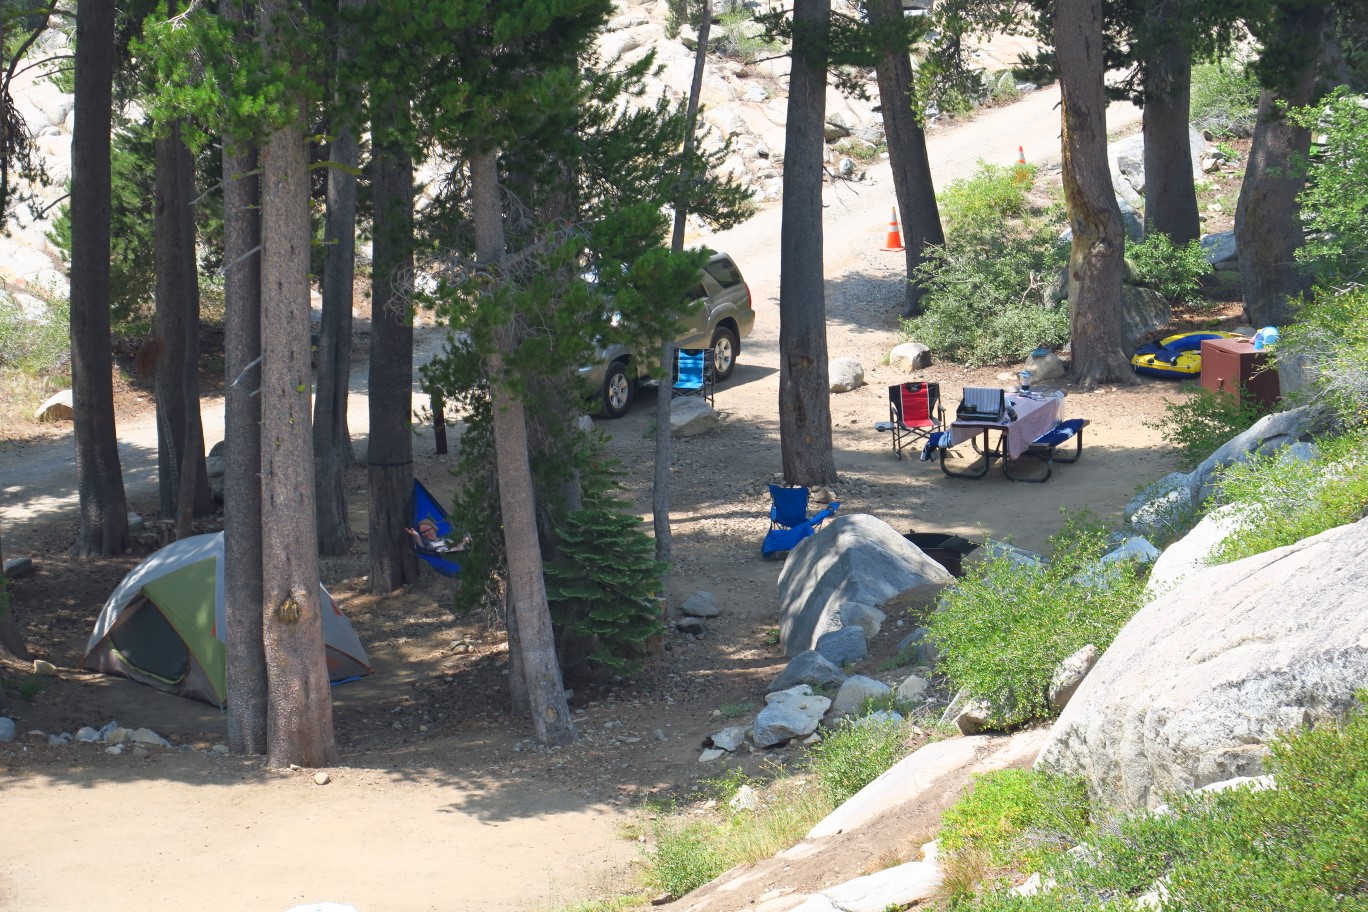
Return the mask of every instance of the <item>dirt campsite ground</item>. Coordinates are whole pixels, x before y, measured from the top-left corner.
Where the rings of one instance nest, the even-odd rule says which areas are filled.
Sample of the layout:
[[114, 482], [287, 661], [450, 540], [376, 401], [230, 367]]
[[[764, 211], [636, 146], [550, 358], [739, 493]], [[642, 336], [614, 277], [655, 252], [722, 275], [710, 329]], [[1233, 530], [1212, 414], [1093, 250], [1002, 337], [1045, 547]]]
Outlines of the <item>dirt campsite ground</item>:
[[[726, 423], [720, 435], [675, 441], [672, 472], [674, 552], [670, 596], [676, 606], [697, 590], [712, 591], [723, 610], [702, 638], [670, 633], [663, 652], [638, 679], [573, 696], [579, 743], [551, 751], [536, 747], [525, 724], [507, 715], [507, 655], [498, 631], [448, 611], [449, 580], [431, 575], [394, 597], [366, 595], [365, 473], [353, 476], [353, 529], [363, 530], [348, 556], [323, 562], [324, 580], [355, 625], [376, 673], [335, 691], [335, 721], [342, 759], [319, 785], [313, 771], [275, 771], [224, 752], [226, 717], [207, 706], [78, 669], [81, 653], [99, 606], [120, 578], [158, 544], [155, 521], [126, 558], [76, 563], [63, 556], [74, 537], [70, 436], [47, 434], [0, 445], [0, 513], [7, 556], [33, 555], [37, 572], [13, 583], [17, 616], [33, 655], [56, 666], [56, 675], [26, 678], [27, 666], [7, 667], [7, 706], [20, 737], [0, 747], [0, 799], [10, 836], [0, 859], [0, 909], [175, 908], [271, 912], [326, 899], [367, 911], [549, 909], [619, 883], [640, 849], [623, 834], [648, 796], [679, 795], [698, 777], [719, 775], [722, 766], [699, 764], [700, 743], [732, 713], [757, 705], [784, 661], [770, 634], [777, 623], [776, 564], [758, 557], [769, 505], [765, 486], [778, 478], [778, 208], [724, 235], [696, 239], [733, 255], [747, 277], [759, 317], [734, 376], [716, 395]], [[885, 164], [861, 182], [828, 189], [825, 228], [830, 352], [862, 361], [866, 386], [831, 399], [842, 513], [871, 513], [899, 529], [1008, 538], [1027, 548], [1042, 549], [1067, 507], [1114, 519], [1138, 487], [1172, 469], [1174, 460], [1153, 427], [1178, 388], [1157, 379], [1085, 393], [1066, 387], [1066, 415], [1090, 418], [1084, 458], [1043, 485], [1010, 484], [997, 469], [978, 482], [944, 478], [932, 463], [895, 459], [873, 423], [887, 417], [886, 386], [901, 379], [883, 361], [895, 339], [903, 256], [881, 250], [893, 193]], [[929, 138], [937, 184], [969, 175], [976, 161], [1014, 162], [1019, 144], [1049, 173], [1058, 163], [1057, 93], [1044, 90]], [[598, 423], [628, 473], [627, 491], [642, 516], [649, 516], [654, 403], [647, 393], [622, 420]], [[154, 439], [145, 401], [129, 390], [118, 416], [132, 508], [155, 520]], [[111, 722], [153, 729], [178, 747], [112, 756], [92, 744], [49, 747], [46, 735]], [[427, 432], [417, 438], [417, 475], [440, 497], [456, 484]], [[923, 374], [945, 386], [998, 385], [1001, 368], [973, 371], [937, 364]], [[895, 650], [899, 620], [890, 618], [869, 667]], [[365, 401], [359, 390], [350, 411], [363, 452]], [[782, 750], [740, 759], [751, 768], [796, 757]], [[221, 403], [208, 401], [205, 433], [221, 434]], [[1112, 132], [1135, 129], [1137, 113], [1120, 107]]]

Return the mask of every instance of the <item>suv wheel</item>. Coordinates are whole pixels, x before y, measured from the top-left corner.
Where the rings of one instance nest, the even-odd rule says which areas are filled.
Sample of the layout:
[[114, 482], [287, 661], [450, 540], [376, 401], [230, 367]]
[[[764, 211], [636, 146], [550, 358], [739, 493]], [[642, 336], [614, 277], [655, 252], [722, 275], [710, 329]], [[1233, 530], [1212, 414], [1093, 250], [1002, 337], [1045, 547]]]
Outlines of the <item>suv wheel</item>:
[[720, 382], [728, 379], [732, 374], [736, 364], [736, 359], [739, 352], [739, 342], [734, 331], [727, 327], [721, 326], [715, 330], [711, 344], [714, 354], [714, 372], [715, 380]]
[[615, 419], [624, 416], [629, 409], [634, 393], [634, 382], [624, 362], [616, 361], [607, 369], [602, 392], [602, 412], [606, 417]]

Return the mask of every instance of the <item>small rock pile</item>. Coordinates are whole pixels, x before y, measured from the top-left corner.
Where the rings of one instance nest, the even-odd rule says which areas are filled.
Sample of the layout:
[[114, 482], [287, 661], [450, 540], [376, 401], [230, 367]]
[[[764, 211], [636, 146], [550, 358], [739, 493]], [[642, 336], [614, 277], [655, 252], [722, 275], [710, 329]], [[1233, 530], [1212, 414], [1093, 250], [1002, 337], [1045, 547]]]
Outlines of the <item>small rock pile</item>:
[[[84, 744], [104, 745], [104, 753], [117, 757], [126, 753], [141, 757], [149, 757], [151, 748], [173, 750], [195, 750], [187, 745], [175, 745], [147, 727], [127, 728], [114, 721], [109, 721], [98, 729], [91, 726], [82, 726], [74, 734], [66, 731], [54, 734], [35, 729], [24, 733], [23, 738], [32, 743], [55, 747]], [[0, 717], [0, 743], [16, 741], [20, 739], [15, 721], [8, 717]], [[216, 744], [208, 750], [214, 754], [225, 754], [229, 751], [225, 744]]]

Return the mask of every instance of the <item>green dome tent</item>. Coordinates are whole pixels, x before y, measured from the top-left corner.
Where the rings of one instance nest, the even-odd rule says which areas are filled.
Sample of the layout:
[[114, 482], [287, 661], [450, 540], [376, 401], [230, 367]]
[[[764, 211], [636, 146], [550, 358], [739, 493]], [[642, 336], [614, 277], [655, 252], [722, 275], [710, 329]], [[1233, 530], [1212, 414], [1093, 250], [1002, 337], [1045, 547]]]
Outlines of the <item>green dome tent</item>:
[[[128, 574], [105, 603], [86, 648], [82, 664], [87, 669], [121, 675], [168, 692], [197, 699], [222, 707], [227, 700], [223, 565], [223, 533], [185, 537], [154, 552]], [[329, 678], [335, 683], [371, 673], [368, 658], [349, 622], [320, 583], [324, 641]]]

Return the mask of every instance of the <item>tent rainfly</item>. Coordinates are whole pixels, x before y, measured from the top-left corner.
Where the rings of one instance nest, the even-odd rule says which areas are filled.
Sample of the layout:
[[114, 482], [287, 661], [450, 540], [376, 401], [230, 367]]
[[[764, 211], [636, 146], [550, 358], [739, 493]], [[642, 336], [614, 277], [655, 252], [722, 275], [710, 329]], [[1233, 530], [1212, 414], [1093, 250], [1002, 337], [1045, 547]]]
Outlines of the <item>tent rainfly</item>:
[[[169, 544], [150, 555], [124, 578], [105, 603], [89, 639], [82, 664], [85, 668], [123, 676], [178, 695], [199, 699], [221, 708], [227, 702], [224, 597], [223, 532], [189, 537]], [[327, 590], [320, 584], [324, 639], [329, 678], [334, 684], [371, 673], [367, 655], [347, 618], [338, 609]]]

